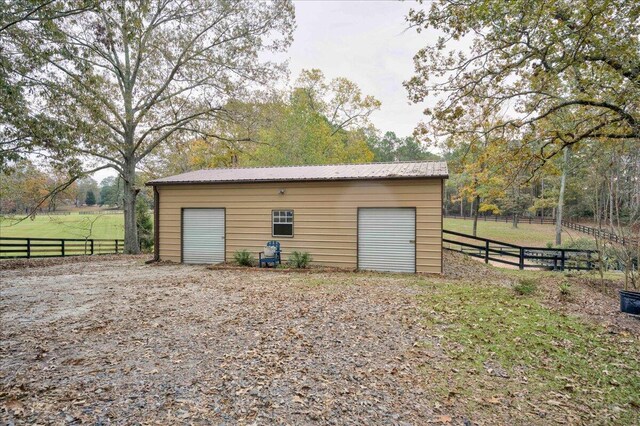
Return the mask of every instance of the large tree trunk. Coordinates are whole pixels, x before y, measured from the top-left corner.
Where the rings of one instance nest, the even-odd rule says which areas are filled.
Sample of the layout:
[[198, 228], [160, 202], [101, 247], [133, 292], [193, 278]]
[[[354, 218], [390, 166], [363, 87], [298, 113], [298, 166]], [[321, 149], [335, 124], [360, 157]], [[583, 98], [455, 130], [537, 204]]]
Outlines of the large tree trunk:
[[563, 215], [564, 199], [566, 184], [567, 166], [569, 155], [569, 151], [568, 147], [564, 147], [563, 157], [562, 172], [560, 185], [560, 189], [558, 201], [556, 220], [555, 229], [555, 243], [557, 246], [561, 245], [562, 225]]
[[473, 217], [473, 236], [477, 236], [477, 226], [479, 213], [480, 197], [479, 195], [476, 195], [474, 202]]
[[544, 218], [545, 216], [544, 203], [544, 178], [542, 178], [541, 181], [541, 197], [542, 201], [541, 212], [541, 218]]
[[137, 196], [139, 190], [135, 188], [135, 164], [131, 161], [127, 161], [124, 172], [122, 176], [123, 180], [123, 188], [124, 192], [123, 197], [124, 219], [125, 237], [124, 248], [124, 252], [128, 254], [136, 254], [140, 252], [137, 229], [135, 204]]
[[609, 185], [609, 226], [610, 232], [614, 233], [614, 220], [615, 216], [614, 211], [614, 181], [613, 170], [610, 174]]

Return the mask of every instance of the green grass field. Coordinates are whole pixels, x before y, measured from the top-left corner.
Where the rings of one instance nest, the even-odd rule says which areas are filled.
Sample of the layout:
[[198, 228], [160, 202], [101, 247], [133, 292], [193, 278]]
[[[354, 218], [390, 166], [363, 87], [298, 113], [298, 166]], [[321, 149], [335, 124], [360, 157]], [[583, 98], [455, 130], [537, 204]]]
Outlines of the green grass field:
[[[537, 247], [545, 247], [548, 242], [554, 243], [555, 239], [555, 230], [554, 225], [548, 224], [519, 224], [517, 229], [512, 228], [511, 223], [499, 222], [493, 222], [478, 220], [478, 234], [476, 236], [516, 244]], [[444, 229], [463, 233], [472, 234], [472, 228], [473, 224], [472, 220], [466, 220], [450, 218], [444, 218]], [[562, 237], [564, 243], [577, 239], [592, 238], [588, 235], [575, 231], [564, 229]]]
[[0, 236], [5, 237], [57, 238], [123, 239], [124, 235], [124, 219], [122, 214], [79, 214], [75, 212], [68, 215], [37, 215], [33, 220], [29, 219], [18, 221], [18, 217], [14, 218], [0, 217]]

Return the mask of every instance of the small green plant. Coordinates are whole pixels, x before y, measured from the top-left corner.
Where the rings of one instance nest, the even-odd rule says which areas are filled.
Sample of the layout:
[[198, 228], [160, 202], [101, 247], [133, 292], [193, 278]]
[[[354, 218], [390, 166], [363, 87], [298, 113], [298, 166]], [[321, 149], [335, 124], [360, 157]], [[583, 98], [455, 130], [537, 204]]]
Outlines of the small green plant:
[[253, 256], [248, 250], [244, 249], [242, 250], [237, 250], [234, 254], [234, 258], [237, 264], [241, 266], [251, 266], [253, 265], [255, 260]]
[[520, 295], [531, 295], [536, 291], [537, 287], [536, 283], [531, 279], [520, 279], [518, 283], [513, 286], [515, 292]]
[[571, 285], [568, 280], [563, 280], [560, 285], [559, 288], [560, 292], [562, 296], [569, 296], [571, 293]]
[[289, 257], [288, 262], [292, 267], [297, 268], [307, 268], [308, 264], [313, 260], [309, 252], [304, 252], [292, 251]]
[[552, 242], [548, 241], [546, 244], [546, 248], [550, 248], [549, 249], [553, 248], [554, 244]]

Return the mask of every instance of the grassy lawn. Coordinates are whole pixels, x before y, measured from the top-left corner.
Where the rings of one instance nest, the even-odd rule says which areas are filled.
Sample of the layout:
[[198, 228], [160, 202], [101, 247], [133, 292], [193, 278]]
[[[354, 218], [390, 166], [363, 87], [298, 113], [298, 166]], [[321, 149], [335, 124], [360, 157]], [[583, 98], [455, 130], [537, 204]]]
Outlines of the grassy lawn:
[[608, 413], [617, 413], [608, 422], [619, 424], [635, 424], [639, 421], [640, 369], [640, 351], [635, 340], [610, 334], [603, 328], [586, 324], [574, 317], [560, 314], [542, 306], [534, 297], [515, 297], [512, 291], [502, 288], [480, 288], [470, 285], [451, 284], [435, 287], [432, 292], [422, 297], [423, 302], [432, 309], [426, 320], [429, 325], [443, 329], [442, 346], [449, 359], [451, 369], [445, 373], [429, 374], [429, 381], [435, 384], [443, 400], [453, 394], [464, 401], [465, 411], [471, 413], [485, 410], [498, 412], [508, 406], [530, 410], [541, 417], [548, 415], [549, 407], [560, 408], [573, 420], [589, 418], [604, 420]]
[[0, 218], [0, 236], [7, 237], [58, 238], [70, 238], [119, 239], [124, 237], [123, 215], [119, 214], [79, 214], [75, 212], [68, 215], [37, 215], [34, 220], [27, 219], [20, 222], [11, 218]]
[[[480, 237], [522, 245], [545, 247], [549, 241], [555, 243], [555, 232], [554, 225], [546, 224], [519, 224], [517, 229], [512, 228], [512, 223], [483, 221], [479, 219], [478, 224], [478, 237]], [[444, 218], [444, 229], [464, 233], [472, 234], [473, 221], [450, 218]], [[563, 230], [563, 242], [571, 241], [573, 239], [592, 238], [588, 235], [571, 230]]]

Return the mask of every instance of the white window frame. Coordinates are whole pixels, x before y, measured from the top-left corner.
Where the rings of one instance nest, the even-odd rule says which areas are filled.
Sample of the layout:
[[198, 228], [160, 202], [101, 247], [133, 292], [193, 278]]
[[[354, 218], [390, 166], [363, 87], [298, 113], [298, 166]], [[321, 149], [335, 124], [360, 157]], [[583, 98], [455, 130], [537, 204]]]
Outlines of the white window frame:
[[[271, 215], [271, 222], [272, 236], [275, 237], [293, 238], [294, 234], [294, 210], [290, 209], [280, 209], [276, 210], [272, 210]], [[291, 224], [291, 235], [280, 235], [275, 233], [275, 224]]]

